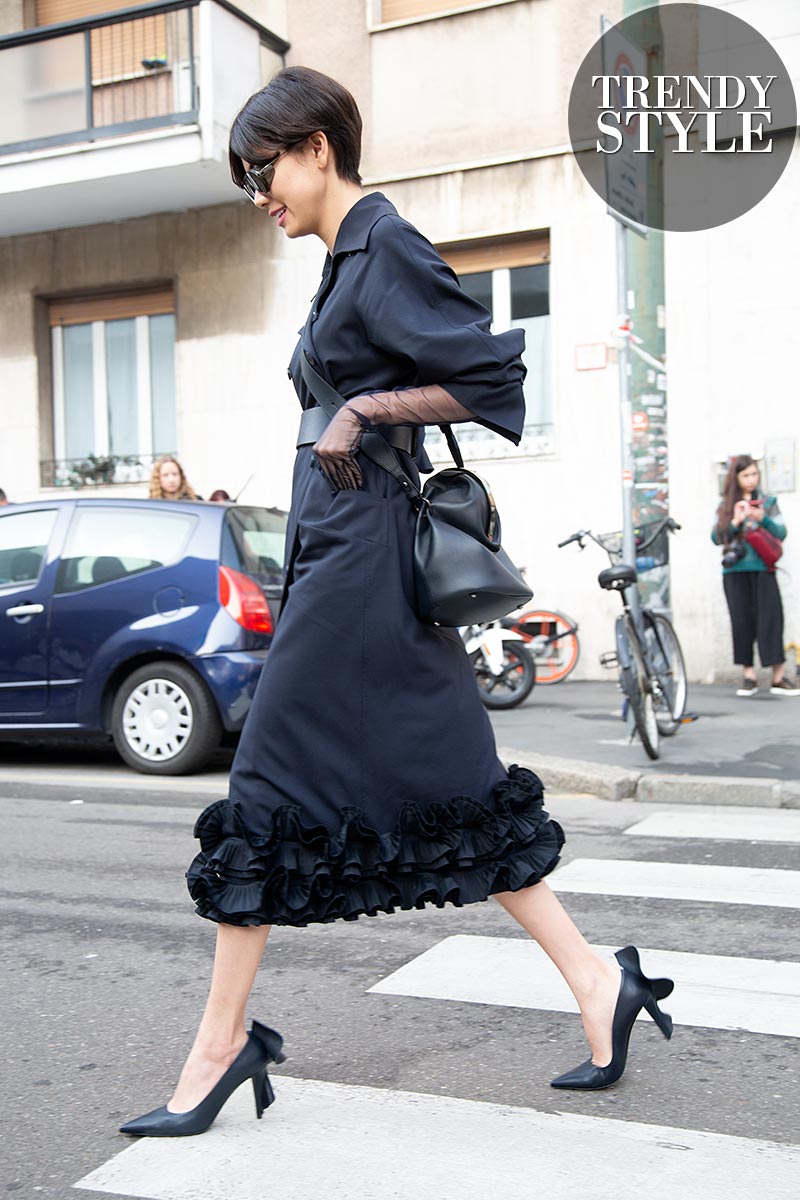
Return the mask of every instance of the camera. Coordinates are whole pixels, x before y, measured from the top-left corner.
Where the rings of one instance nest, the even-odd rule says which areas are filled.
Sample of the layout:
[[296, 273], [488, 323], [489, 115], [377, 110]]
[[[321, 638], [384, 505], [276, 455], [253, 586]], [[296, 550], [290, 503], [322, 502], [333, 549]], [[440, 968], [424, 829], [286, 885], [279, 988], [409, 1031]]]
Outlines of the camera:
[[725, 568], [730, 568], [743, 558], [746, 552], [746, 545], [741, 541], [735, 541], [724, 548], [722, 558], [722, 566]]

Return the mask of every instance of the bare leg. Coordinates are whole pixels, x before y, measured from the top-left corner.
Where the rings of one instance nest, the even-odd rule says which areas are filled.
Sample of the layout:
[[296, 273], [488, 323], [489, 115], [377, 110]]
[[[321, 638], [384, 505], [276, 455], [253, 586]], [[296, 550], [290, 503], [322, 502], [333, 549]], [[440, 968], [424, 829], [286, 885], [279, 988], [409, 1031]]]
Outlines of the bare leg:
[[777, 685], [783, 680], [785, 671], [785, 663], [781, 662], [772, 666], [772, 684]]
[[271, 927], [267, 925], [244, 927], [218, 924], [216, 950], [209, 995], [194, 1043], [180, 1076], [175, 1092], [167, 1104], [169, 1111], [182, 1112], [191, 1110], [206, 1096], [242, 1049], [247, 1039], [245, 1028], [245, 1008]]
[[493, 896], [542, 947], [561, 972], [579, 1005], [585, 1032], [592, 1051], [592, 1061], [599, 1066], [608, 1065], [612, 1056], [611, 1030], [614, 1010], [619, 992], [621, 975], [619, 968], [606, 962], [591, 948], [545, 881], [519, 891], [500, 893]]

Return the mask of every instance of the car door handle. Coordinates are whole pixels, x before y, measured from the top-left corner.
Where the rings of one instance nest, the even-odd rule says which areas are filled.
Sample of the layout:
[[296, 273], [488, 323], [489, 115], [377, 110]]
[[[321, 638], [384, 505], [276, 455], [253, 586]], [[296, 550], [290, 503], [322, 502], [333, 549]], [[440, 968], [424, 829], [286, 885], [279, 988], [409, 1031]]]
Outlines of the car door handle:
[[17, 618], [38, 615], [44, 612], [44, 604], [31, 603], [29, 604], [24, 604], [13, 607], [6, 610], [7, 617]]

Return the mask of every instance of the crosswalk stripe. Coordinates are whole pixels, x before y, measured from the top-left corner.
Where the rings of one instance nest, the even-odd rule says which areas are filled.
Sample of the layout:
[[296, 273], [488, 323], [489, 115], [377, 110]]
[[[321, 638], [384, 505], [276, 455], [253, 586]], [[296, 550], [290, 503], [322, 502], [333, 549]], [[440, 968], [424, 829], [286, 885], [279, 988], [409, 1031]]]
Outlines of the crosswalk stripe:
[[800, 908], [800, 871], [628, 860], [579, 858], [573, 860], [549, 877], [550, 884], [555, 892], [692, 900], [786, 908]]
[[556, 1114], [486, 1102], [275, 1076], [277, 1102], [260, 1122], [255, 1121], [249, 1083], [230, 1099], [212, 1129], [199, 1138], [142, 1140], [74, 1184], [84, 1190], [157, 1200], [263, 1200], [267, 1196], [296, 1200], [322, 1195], [328, 1200], [406, 1200], [484, 1200], [488, 1196], [511, 1200], [529, 1200], [540, 1193], [552, 1200], [618, 1200], [620, 1194], [666, 1200], [703, 1193], [704, 1200], [743, 1200], [767, 1194], [770, 1200], [796, 1200], [800, 1175], [800, 1147], [711, 1133], [566, 1113]]
[[623, 830], [626, 835], [654, 837], [800, 843], [800, 811], [765, 809], [745, 809], [719, 806], [676, 812], [672, 811], [655, 813]]
[[120, 790], [148, 792], [152, 791], [225, 796], [228, 788], [228, 773], [219, 772], [187, 778], [143, 775], [131, 769], [76, 768], [72, 769], [43, 769], [33, 765], [27, 769], [0, 768], [0, 787], [6, 788], [14, 784], [25, 784], [31, 786], [55, 786], [67, 789], [71, 787], [109, 791]]
[[[574, 1013], [579, 1009], [564, 979], [542, 949], [530, 939], [459, 935], [446, 938], [369, 989], [376, 993]], [[720, 1029], [735, 1029], [800, 1038], [800, 963], [640, 949], [643, 971], [652, 977], [665, 976], [675, 979], [675, 991], [661, 1005], [673, 1018], [675, 1024]], [[596, 951], [612, 961], [615, 947], [595, 946]], [[644, 1012], [640, 1018], [651, 1021]]]

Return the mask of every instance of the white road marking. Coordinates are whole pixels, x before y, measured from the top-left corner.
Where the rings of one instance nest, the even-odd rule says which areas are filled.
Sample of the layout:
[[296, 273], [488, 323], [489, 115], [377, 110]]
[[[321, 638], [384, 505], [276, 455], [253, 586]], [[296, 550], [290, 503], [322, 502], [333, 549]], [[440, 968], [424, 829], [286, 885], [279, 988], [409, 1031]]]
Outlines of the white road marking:
[[625, 835], [676, 838], [800, 843], [800, 811], [786, 810], [706, 806], [689, 810], [657, 812], [624, 830]]
[[[679, 1025], [738, 1030], [800, 1038], [800, 963], [685, 953], [639, 948], [644, 972], [652, 978], [666, 976], [675, 980], [675, 991], [659, 1005]], [[377, 993], [575, 1013], [579, 1009], [561, 974], [537, 944], [529, 939], [458, 935], [446, 938], [369, 989]], [[615, 947], [595, 946], [597, 951], [612, 962]], [[639, 1019], [652, 1020], [644, 1012]]]
[[547, 1114], [524, 1108], [431, 1095], [276, 1077], [277, 1102], [256, 1122], [249, 1082], [230, 1099], [211, 1130], [199, 1137], [141, 1140], [73, 1185], [101, 1193], [159, 1200], [303, 1200], [322, 1195], [328, 1200], [484, 1200], [531, 1200], [539, 1195], [551, 1200], [619, 1200], [622, 1169], [625, 1196], [646, 1195], [649, 1200], [674, 1200], [675, 1196], [697, 1196], [701, 1181], [704, 1200], [749, 1200], [768, 1193], [769, 1200], [796, 1200], [800, 1178], [800, 1147], [710, 1133], [565, 1113]]
[[218, 772], [187, 778], [145, 775], [128, 768], [110, 769], [85, 767], [58, 769], [43, 768], [33, 765], [27, 769], [11, 768], [0, 768], [0, 789], [7, 790], [9, 785], [16, 784], [56, 786], [64, 788], [75, 787], [110, 790], [149, 791], [167, 792], [171, 791], [226, 796], [228, 788], [228, 773]]
[[555, 892], [693, 900], [787, 908], [800, 908], [800, 871], [755, 868], [625, 860], [579, 858], [571, 861], [547, 879]]

